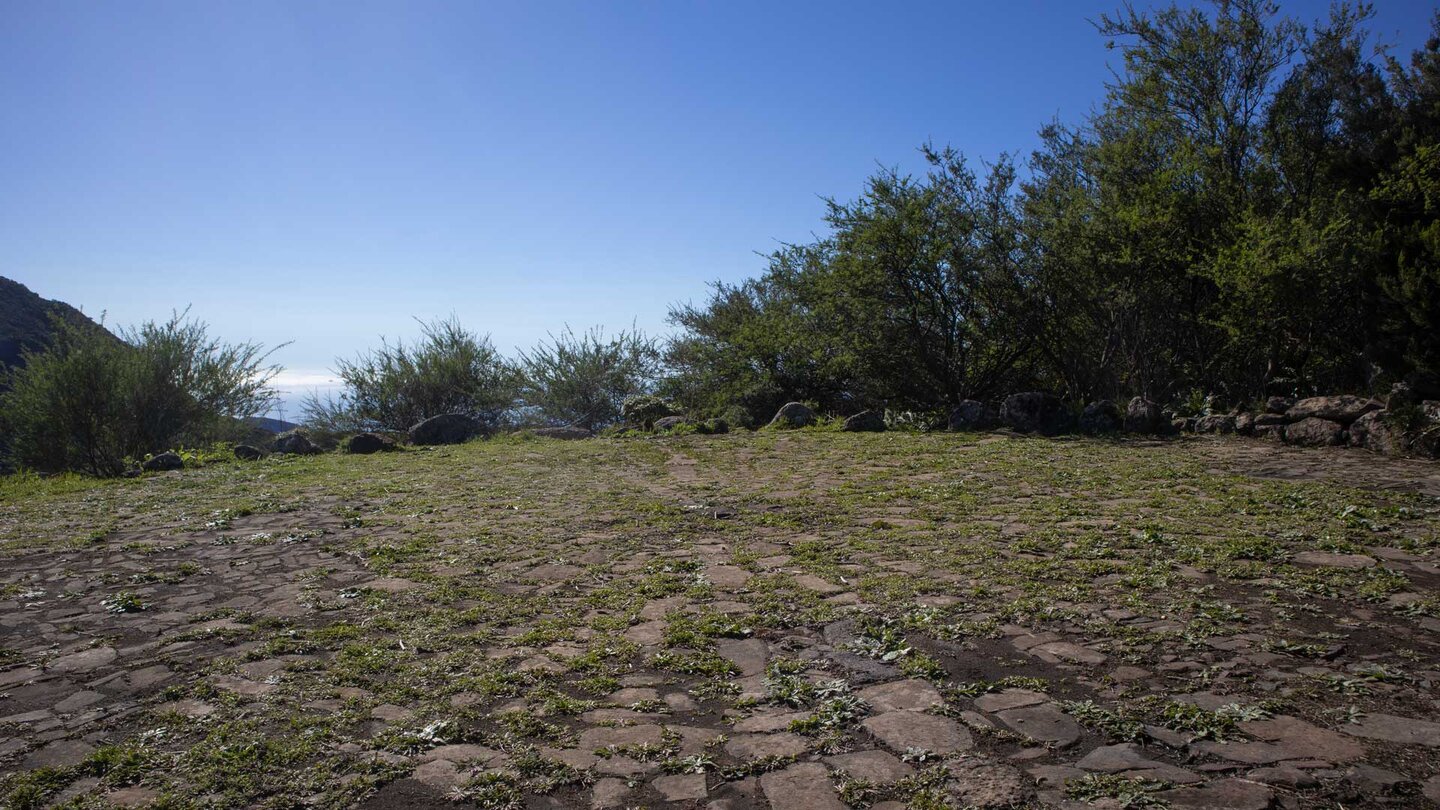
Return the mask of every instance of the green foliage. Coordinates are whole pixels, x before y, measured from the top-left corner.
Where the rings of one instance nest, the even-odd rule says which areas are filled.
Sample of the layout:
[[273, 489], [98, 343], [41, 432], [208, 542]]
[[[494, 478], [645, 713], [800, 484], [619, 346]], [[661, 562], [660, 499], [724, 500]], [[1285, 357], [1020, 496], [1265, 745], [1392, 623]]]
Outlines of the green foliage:
[[421, 323], [422, 337], [412, 346], [401, 341], [392, 345], [382, 338], [382, 346], [351, 360], [337, 359], [336, 373], [345, 388], [338, 397], [309, 396], [304, 405], [306, 423], [324, 431], [340, 433], [380, 429], [402, 431], [427, 418], [448, 413], [466, 413], [492, 429], [510, 414], [520, 393], [519, 372], [495, 350], [488, 338], [467, 330], [454, 317]]
[[568, 328], [520, 356], [518, 365], [523, 378], [522, 396], [526, 406], [536, 408], [546, 421], [580, 426], [594, 431], [621, 420], [623, 406], [630, 398], [642, 395], [653, 387], [658, 374], [660, 357], [655, 340], [636, 330], [622, 331], [607, 339], [598, 327], [578, 335]]
[[9, 456], [14, 465], [43, 472], [78, 471], [100, 476], [117, 476], [142, 457], [184, 445], [197, 446], [236, 435], [243, 430], [240, 420], [265, 412], [275, 400], [268, 383], [280, 369], [265, 365], [268, 354], [258, 343], [226, 344], [208, 336], [207, 326], [179, 312], [163, 323], [148, 322], [135, 329], [121, 330], [119, 341], [103, 331], [82, 329], [56, 318], [52, 346], [44, 352], [27, 354], [24, 367], [11, 372], [6, 380], [9, 389], [0, 396], [0, 422], [9, 438]]
[[675, 410], [665, 398], [652, 394], [639, 394], [625, 398], [622, 403], [620, 415], [627, 423], [647, 429], [652, 428], [655, 421], [668, 416], [676, 415]]

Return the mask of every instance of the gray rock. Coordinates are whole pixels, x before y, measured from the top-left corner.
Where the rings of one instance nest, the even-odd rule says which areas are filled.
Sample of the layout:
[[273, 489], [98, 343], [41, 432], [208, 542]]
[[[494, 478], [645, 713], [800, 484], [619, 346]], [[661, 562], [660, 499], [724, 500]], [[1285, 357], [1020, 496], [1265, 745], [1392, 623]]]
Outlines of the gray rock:
[[1191, 433], [1195, 432], [1197, 419], [1193, 417], [1176, 417], [1171, 419], [1171, 429], [1175, 432], [1184, 432]]
[[904, 752], [911, 748], [919, 748], [942, 756], [973, 748], [973, 739], [969, 731], [952, 719], [935, 715], [911, 711], [892, 711], [867, 718], [861, 723], [865, 729], [894, 751]]
[[1009, 396], [1002, 403], [1000, 410], [1000, 423], [1021, 432], [1033, 432], [1049, 436], [1066, 432], [1073, 427], [1073, 417], [1069, 410], [1059, 398], [1045, 392], [1025, 392]]
[[171, 451], [167, 451], [154, 456], [142, 463], [142, 469], [149, 472], [178, 470], [184, 468], [184, 461], [179, 455]]
[[1294, 404], [1294, 398], [1279, 396], [1272, 396], [1267, 398], [1265, 405], [1266, 413], [1273, 415], [1284, 415]]
[[1081, 431], [1090, 434], [1110, 434], [1119, 432], [1124, 424], [1124, 418], [1116, 404], [1109, 400], [1099, 400], [1086, 405], [1081, 414], [1079, 423]]
[[418, 445], [442, 445], [459, 444], [484, 433], [484, 429], [479, 421], [465, 414], [457, 413], [450, 413], [430, 417], [411, 427], [408, 432], [408, 437], [411, 444]]
[[1345, 438], [1344, 427], [1340, 423], [1316, 417], [1307, 417], [1285, 427], [1284, 440], [1290, 444], [1302, 446], [1335, 446], [1343, 443]]
[[690, 420], [683, 416], [668, 416], [657, 419], [653, 424], [653, 428], [655, 432], [665, 432], [690, 423]]
[[1196, 787], [1179, 788], [1154, 794], [1157, 798], [1167, 801], [1177, 810], [1266, 810], [1270, 807], [1274, 797], [1272, 790], [1264, 785], [1238, 779], [1221, 779]]
[[1127, 406], [1125, 416], [1125, 428], [1126, 432], [1151, 434], [1166, 432], [1170, 426], [1165, 419], [1163, 410], [1159, 404], [1139, 396], [1131, 398]]
[[283, 454], [308, 455], [321, 453], [321, 449], [312, 443], [304, 433], [298, 430], [293, 430], [277, 435], [272, 444], [272, 451]]
[[1232, 415], [1209, 415], [1197, 419], [1194, 428], [1195, 433], [1231, 434], [1235, 432], [1236, 426], [1236, 418]]
[[780, 408], [770, 423], [770, 427], [781, 428], [797, 428], [806, 427], [814, 424], [816, 420], [815, 412], [801, 402], [790, 402]]
[[1337, 395], [1312, 397], [1297, 401], [1285, 414], [1293, 421], [1315, 418], [1336, 422], [1346, 425], [1368, 412], [1382, 408], [1380, 403], [1372, 399], [1351, 395]]
[[846, 418], [842, 426], [842, 430], [848, 432], [882, 432], [886, 430], [886, 426], [883, 413], [873, 410], [866, 410]]
[[1248, 436], [1253, 435], [1256, 415], [1248, 412], [1243, 412], [1235, 416], [1235, 432], [1240, 435]]
[[386, 438], [373, 433], [362, 433], [350, 438], [346, 445], [346, 452], [353, 454], [370, 454], [393, 449], [393, 442]]
[[1279, 424], [1272, 425], [1257, 425], [1253, 430], [1254, 437], [1258, 439], [1274, 441], [1278, 442], [1283, 441], [1285, 428], [1285, 425]]
[[1283, 414], [1266, 413], [1261, 414], [1256, 414], [1253, 418], [1253, 427], [1257, 428], [1269, 426], [1282, 426], [1288, 424], [1289, 420]]
[[992, 409], [984, 403], [974, 400], [964, 400], [951, 410], [948, 420], [948, 429], [952, 431], [977, 431], [988, 430], [994, 427], [996, 423], [996, 415]]
[[771, 808], [786, 808], [790, 810], [848, 810], [847, 806], [838, 798], [829, 777], [828, 769], [822, 763], [799, 763], [781, 770], [766, 773], [760, 777], [761, 788]]
[[1349, 445], [1391, 456], [1402, 456], [1406, 451], [1406, 438], [1403, 432], [1387, 422], [1388, 409], [1368, 412], [1357, 419], [1351, 425], [1349, 431]]
[[234, 447], [234, 454], [237, 459], [244, 461], [251, 461], [258, 460], [263, 457], [263, 452], [257, 448], [244, 444]]
[[957, 806], [979, 810], [996, 810], [1027, 805], [1035, 796], [1033, 784], [1025, 774], [1015, 767], [981, 758], [965, 758], [945, 763], [950, 778], [945, 788]]

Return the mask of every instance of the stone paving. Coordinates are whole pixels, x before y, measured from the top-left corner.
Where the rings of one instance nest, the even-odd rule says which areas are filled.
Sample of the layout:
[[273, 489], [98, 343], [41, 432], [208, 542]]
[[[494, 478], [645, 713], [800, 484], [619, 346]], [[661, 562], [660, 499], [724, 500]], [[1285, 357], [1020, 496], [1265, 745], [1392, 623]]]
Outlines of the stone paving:
[[[811, 434], [569, 444], [493, 442], [443, 453], [294, 461], [307, 490], [287, 508], [182, 525], [140, 508], [98, 541], [7, 551], [0, 581], [0, 773], [0, 806], [707, 807], [711, 808], [1088, 807], [1440, 807], [1440, 618], [1436, 617], [1440, 507], [1430, 493], [1437, 469], [1367, 462], [1387, 476], [1383, 491], [1325, 481], [1326, 452], [1266, 447], [1267, 465], [1292, 456], [1305, 475], [1281, 482], [1246, 466], [1254, 448], [1205, 442], [1121, 446], [1008, 439], [857, 437]], [[1067, 507], [1086, 467], [1132, 468], [1145, 455], [1167, 454], [1188, 476], [1088, 493], [1098, 506]], [[1143, 551], [1179, 529], [1156, 521], [1171, 509], [1225, 552]], [[150, 486], [207, 505], [206, 470], [147, 477]], [[2, 525], [18, 537], [29, 518], [11, 513]]]

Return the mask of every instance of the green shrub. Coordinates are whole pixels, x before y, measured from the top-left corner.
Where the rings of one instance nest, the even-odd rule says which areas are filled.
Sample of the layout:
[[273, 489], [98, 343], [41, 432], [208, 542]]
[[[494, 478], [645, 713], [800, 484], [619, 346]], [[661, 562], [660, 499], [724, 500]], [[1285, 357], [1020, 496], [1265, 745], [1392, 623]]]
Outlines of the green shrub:
[[519, 368], [523, 378], [523, 398], [526, 406], [536, 409], [545, 420], [595, 430], [620, 421], [625, 401], [650, 390], [659, 371], [659, 352], [653, 340], [637, 330], [624, 331], [605, 339], [599, 327], [578, 335], [568, 328], [520, 356]]
[[144, 456], [182, 446], [204, 446], [244, 431], [241, 420], [267, 411], [275, 399], [268, 383], [280, 369], [265, 364], [269, 353], [255, 343], [225, 344], [208, 336], [206, 325], [179, 312], [163, 323], [148, 322], [136, 329], [121, 331], [119, 340], [100, 330], [81, 330], [57, 318], [53, 345], [46, 351], [25, 354], [25, 365], [7, 375], [8, 390], [0, 398], [0, 424], [10, 439], [9, 459], [15, 466], [45, 472], [78, 471], [100, 476], [117, 476]]
[[648, 429], [652, 428], [655, 421], [668, 416], [678, 415], [670, 403], [662, 397], [650, 394], [644, 394], [626, 398], [622, 404], [621, 415], [625, 422]]
[[337, 359], [336, 373], [344, 387], [338, 397], [309, 396], [304, 404], [304, 422], [318, 431], [339, 434], [376, 430], [404, 431], [426, 418], [448, 413], [463, 413], [476, 419], [492, 430], [512, 413], [519, 393], [519, 376], [515, 368], [496, 351], [488, 338], [466, 330], [454, 317], [430, 322], [421, 321], [422, 337], [415, 345], [382, 341], [382, 346], [352, 360]]

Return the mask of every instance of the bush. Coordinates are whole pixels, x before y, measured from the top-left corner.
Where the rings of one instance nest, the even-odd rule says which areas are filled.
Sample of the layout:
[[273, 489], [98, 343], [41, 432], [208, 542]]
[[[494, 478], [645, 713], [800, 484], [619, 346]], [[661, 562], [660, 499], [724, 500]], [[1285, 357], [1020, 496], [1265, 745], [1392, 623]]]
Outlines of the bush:
[[621, 412], [622, 417], [626, 423], [647, 429], [651, 429], [656, 420], [669, 416], [677, 415], [671, 405], [663, 398], [655, 395], [646, 394], [628, 398], [623, 402]]
[[335, 371], [345, 387], [338, 397], [309, 396], [303, 405], [306, 425], [334, 434], [379, 430], [403, 431], [429, 417], [450, 413], [463, 413], [476, 419], [492, 431], [512, 412], [518, 395], [519, 381], [516, 369], [496, 352], [488, 337], [467, 331], [454, 317], [430, 322], [421, 321], [422, 339], [411, 347], [401, 342], [391, 345], [382, 339], [381, 347], [350, 361], [339, 359]]
[[14, 465], [43, 472], [80, 471], [99, 476], [118, 476], [143, 456], [182, 446], [199, 446], [237, 435], [245, 429], [240, 420], [265, 412], [274, 402], [275, 393], [267, 386], [279, 368], [265, 365], [269, 353], [255, 343], [226, 344], [208, 337], [206, 324], [191, 320], [181, 311], [163, 323], [148, 322], [137, 329], [122, 331], [118, 340], [102, 330], [82, 330], [56, 319], [54, 344], [44, 352], [26, 354], [24, 366], [7, 374], [8, 391], [0, 396], [0, 422], [10, 439], [9, 456]]
[[623, 331], [607, 339], [598, 327], [578, 335], [568, 328], [520, 356], [519, 366], [523, 379], [523, 398], [526, 406], [536, 409], [547, 422], [578, 426], [594, 430], [620, 421], [625, 401], [650, 390], [658, 373], [659, 353], [654, 341], [637, 330]]

